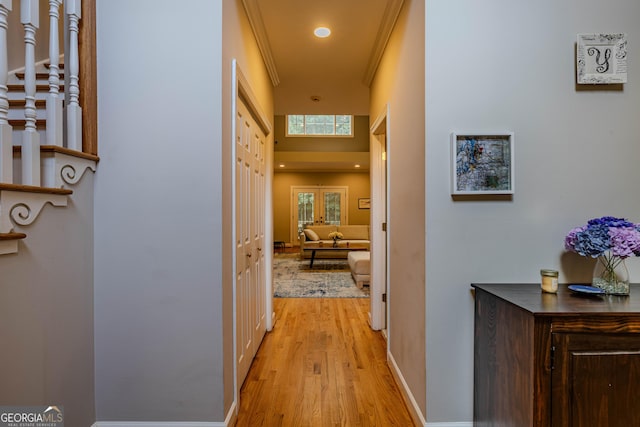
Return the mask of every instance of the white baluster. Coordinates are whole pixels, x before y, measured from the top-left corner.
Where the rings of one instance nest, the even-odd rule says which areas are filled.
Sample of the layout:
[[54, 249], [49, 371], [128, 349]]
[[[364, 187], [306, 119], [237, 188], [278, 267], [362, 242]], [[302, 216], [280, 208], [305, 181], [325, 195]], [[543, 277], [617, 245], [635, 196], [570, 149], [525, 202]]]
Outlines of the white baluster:
[[7, 39], [8, 13], [12, 8], [12, 0], [0, 0], [0, 182], [5, 183], [12, 183], [13, 179], [13, 155], [12, 128], [8, 121], [8, 115], [9, 107], [7, 91], [8, 71]]
[[81, 18], [81, 0], [67, 0], [65, 3], [65, 13], [67, 14], [69, 25], [69, 51], [66, 56], [65, 65], [66, 71], [69, 75], [68, 101], [66, 108], [67, 121], [66, 125], [67, 135], [67, 148], [79, 151], [82, 151], [82, 110], [79, 104], [79, 62], [78, 41], [79, 21]]
[[40, 140], [36, 125], [36, 112], [35, 101], [36, 89], [35, 66], [35, 45], [36, 41], [35, 36], [36, 31], [39, 26], [39, 7], [38, 0], [21, 0], [21, 22], [24, 26], [25, 34], [25, 97], [26, 101], [25, 106], [25, 117], [26, 121], [22, 144], [22, 184], [27, 185], [40, 186]]
[[49, 0], [49, 17], [50, 23], [49, 46], [49, 59], [50, 63], [49, 72], [49, 93], [46, 100], [46, 115], [47, 119], [46, 126], [46, 144], [51, 145], [63, 146], [63, 100], [59, 93], [60, 82], [59, 69], [59, 59], [60, 51], [58, 38], [59, 18], [59, 10], [62, 0]]

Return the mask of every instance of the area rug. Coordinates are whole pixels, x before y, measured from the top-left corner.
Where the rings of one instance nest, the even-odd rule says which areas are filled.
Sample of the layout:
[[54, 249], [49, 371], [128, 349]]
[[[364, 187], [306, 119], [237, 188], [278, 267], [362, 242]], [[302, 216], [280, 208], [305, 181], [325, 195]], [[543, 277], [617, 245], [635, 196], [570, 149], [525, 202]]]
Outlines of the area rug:
[[273, 259], [274, 265], [273, 271], [274, 283], [274, 298], [362, 298], [369, 297], [369, 287], [358, 288], [351, 275], [348, 264], [346, 259], [315, 259], [313, 268], [309, 268], [310, 260], [300, 260], [298, 254], [276, 254]]

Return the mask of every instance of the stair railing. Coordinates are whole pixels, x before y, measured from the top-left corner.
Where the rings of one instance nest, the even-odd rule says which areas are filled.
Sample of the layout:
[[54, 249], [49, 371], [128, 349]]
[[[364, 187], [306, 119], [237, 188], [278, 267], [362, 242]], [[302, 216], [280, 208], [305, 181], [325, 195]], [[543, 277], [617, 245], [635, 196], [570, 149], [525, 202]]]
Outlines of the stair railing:
[[21, 0], [21, 22], [24, 28], [25, 62], [24, 84], [25, 90], [25, 102], [24, 113], [26, 122], [24, 131], [22, 135], [22, 185], [40, 186], [40, 137], [37, 131], [36, 124], [37, 113], [36, 108], [36, 85], [35, 58], [36, 32], [39, 25], [39, 5], [38, 0]]
[[69, 75], [69, 81], [67, 115], [67, 148], [78, 151], [82, 151], [82, 110], [79, 101], [80, 90], [79, 83], [79, 46], [78, 42], [79, 24], [81, 16], [81, 0], [66, 0], [65, 5], [65, 13], [67, 14], [69, 25], [69, 51], [67, 56], [69, 65], [68, 69]]
[[48, 144], [63, 147], [63, 100], [59, 93], [60, 85], [59, 62], [60, 51], [58, 34], [59, 32], [59, 10], [62, 0], [49, 0], [49, 64], [49, 93], [46, 100], [46, 139]]
[[12, 128], [8, 121], [9, 113], [8, 90], [8, 65], [7, 42], [8, 15], [12, 8], [12, 0], [0, 0], [0, 183], [13, 183], [13, 153]]
[[[47, 146], [83, 153], [82, 115], [82, 107], [80, 103], [79, 46], [80, 21], [82, 12], [82, 0], [48, 0], [49, 34], [42, 38], [48, 38], [49, 61], [48, 80], [48, 92], [46, 96], [46, 127], [44, 133]], [[36, 95], [38, 86], [36, 72], [36, 32], [39, 26], [39, 0], [20, 0], [20, 21], [24, 29], [24, 82], [25, 94], [24, 117], [24, 129], [21, 133], [20, 153], [21, 181], [17, 184], [29, 186], [41, 186], [46, 179], [41, 176], [41, 143], [38, 129], [40, 122], [37, 118]], [[9, 22], [8, 17], [12, 9], [13, 0], [0, 0], [0, 184], [14, 184], [13, 161], [13, 137], [15, 129], [11, 125], [9, 118], [8, 75], [8, 51], [16, 47], [8, 45], [7, 35]], [[61, 21], [60, 6], [64, 4], [68, 45], [66, 50], [65, 64], [68, 86], [66, 93], [66, 103], [63, 99], [65, 94], [61, 94], [59, 28], [64, 25]]]
[[[48, 0], [49, 33], [39, 36], [48, 43], [48, 58], [36, 58], [36, 32], [39, 26], [39, 0], [20, 0], [20, 22], [24, 30], [24, 119], [17, 119], [19, 112], [11, 110], [13, 106], [23, 104], [10, 98], [9, 92], [14, 90], [10, 78], [17, 80], [23, 77], [8, 75], [10, 53], [19, 50], [22, 40], [9, 40], [9, 27], [18, 21], [11, 13], [14, 0], [0, 0], [0, 255], [18, 252], [18, 240], [27, 237], [21, 230], [16, 231], [15, 226], [24, 227], [33, 223], [45, 205], [66, 206], [68, 197], [74, 192], [68, 187], [77, 184], [87, 169], [96, 171], [97, 151], [96, 84], [95, 79], [95, 0]], [[59, 28], [65, 28], [68, 44], [65, 48], [65, 85], [61, 85]], [[42, 102], [36, 98], [41, 89], [46, 91], [44, 121], [38, 118], [38, 108]], [[48, 60], [49, 71], [43, 76], [36, 73], [36, 59], [41, 64]], [[83, 114], [87, 114], [87, 128], [83, 130]], [[86, 23], [80, 21], [83, 11], [89, 18]], [[47, 85], [43, 88], [36, 82], [47, 79]], [[64, 3], [64, 13], [61, 18], [60, 8]], [[83, 112], [82, 103], [89, 107]]]

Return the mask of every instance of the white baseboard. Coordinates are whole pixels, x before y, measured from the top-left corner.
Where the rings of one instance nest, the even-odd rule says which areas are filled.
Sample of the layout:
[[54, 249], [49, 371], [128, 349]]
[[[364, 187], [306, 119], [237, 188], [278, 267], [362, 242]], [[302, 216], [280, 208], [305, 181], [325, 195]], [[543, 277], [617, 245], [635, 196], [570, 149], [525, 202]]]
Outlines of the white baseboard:
[[426, 423], [426, 427], [473, 427], [473, 422], [442, 422], [440, 423]]
[[[408, 407], [409, 412], [415, 424], [419, 426], [426, 426], [426, 421], [405, 380], [391, 353], [387, 351], [387, 357], [391, 372], [398, 385]], [[435, 426], [428, 426], [431, 427], [437, 427]]]
[[229, 410], [226, 418], [224, 422], [156, 422], [145, 422], [107, 421], [100, 421], [93, 424], [92, 427], [229, 427], [235, 425], [237, 416], [236, 411], [236, 403], [234, 402]]
[[116, 422], [108, 421], [101, 421], [94, 423], [92, 427], [227, 427], [226, 422], [156, 422], [137, 422], [115, 421]]
[[415, 424], [419, 426], [432, 427], [473, 427], [473, 422], [445, 422], [427, 423], [416, 402], [401, 372], [394, 359], [392, 354], [388, 351], [387, 356], [389, 365], [393, 376], [396, 381], [405, 400], [408, 404], [408, 409]]

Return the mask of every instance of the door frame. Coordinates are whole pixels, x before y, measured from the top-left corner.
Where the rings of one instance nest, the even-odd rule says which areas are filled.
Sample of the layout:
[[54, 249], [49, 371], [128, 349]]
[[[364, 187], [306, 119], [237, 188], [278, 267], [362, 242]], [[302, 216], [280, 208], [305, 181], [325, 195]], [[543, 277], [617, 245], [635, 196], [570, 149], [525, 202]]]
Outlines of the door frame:
[[[388, 198], [389, 178], [389, 155], [390, 139], [389, 124], [390, 106], [387, 102], [382, 113], [377, 116], [370, 129], [370, 168], [371, 196], [372, 200], [370, 214], [371, 242], [370, 323], [372, 330], [386, 330], [387, 346], [390, 338], [389, 305], [390, 301], [389, 270], [388, 260], [389, 246], [388, 236], [390, 231], [389, 220]], [[383, 231], [383, 223], [386, 224], [386, 231]], [[386, 304], [382, 299], [386, 293]]]
[[[265, 148], [265, 174], [264, 231], [264, 249], [273, 247], [272, 189], [273, 185], [273, 127], [260, 106], [259, 101], [241, 70], [236, 59], [232, 59], [231, 95], [231, 161], [231, 181], [232, 235], [230, 248], [232, 255], [232, 272], [233, 328], [233, 373], [234, 393], [236, 405], [239, 405], [239, 397], [240, 385], [237, 380], [237, 326], [237, 299], [235, 282], [237, 276], [236, 231], [236, 137], [237, 100], [240, 96], [265, 135], [267, 144]], [[272, 288], [273, 262], [271, 250], [264, 250], [265, 264], [265, 300], [266, 330], [271, 332], [275, 319], [275, 314], [273, 310]]]

